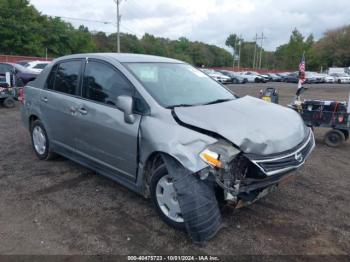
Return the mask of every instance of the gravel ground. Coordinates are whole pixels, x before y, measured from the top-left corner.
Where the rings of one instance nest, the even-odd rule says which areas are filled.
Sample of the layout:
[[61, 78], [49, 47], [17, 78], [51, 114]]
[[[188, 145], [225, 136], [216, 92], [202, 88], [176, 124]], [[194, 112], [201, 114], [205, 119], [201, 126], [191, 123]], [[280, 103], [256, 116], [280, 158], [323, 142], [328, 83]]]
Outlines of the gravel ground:
[[[150, 202], [124, 188], [116, 183], [104, 178], [81, 166], [63, 158], [47, 162], [39, 161], [34, 154], [27, 131], [21, 125], [18, 105], [15, 109], [0, 108], [0, 147], [1, 151], [0, 168], [0, 254], [125, 254], [213, 254], [217, 255], [262, 254], [276, 255], [299, 254], [350, 254], [350, 210], [349, 206], [350, 196], [350, 143], [348, 142], [335, 149], [325, 146], [322, 141], [325, 130], [316, 130], [317, 147], [305, 166], [298, 171], [299, 177], [286, 186], [281, 188], [249, 207], [238, 210], [225, 209], [223, 216], [225, 226], [215, 238], [200, 246], [192, 243], [184, 233], [171, 229], [160, 220], [153, 209]], [[257, 95], [259, 89], [268, 86], [277, 86], [280, 94], [280, 103], [286, 105], [292, 100], [297, 85], [275, 84], [250, 84], [229, 86], [239, 95]], [[349, 85], [312, 85], [303, 97], [346, 101], [350, 89]]]

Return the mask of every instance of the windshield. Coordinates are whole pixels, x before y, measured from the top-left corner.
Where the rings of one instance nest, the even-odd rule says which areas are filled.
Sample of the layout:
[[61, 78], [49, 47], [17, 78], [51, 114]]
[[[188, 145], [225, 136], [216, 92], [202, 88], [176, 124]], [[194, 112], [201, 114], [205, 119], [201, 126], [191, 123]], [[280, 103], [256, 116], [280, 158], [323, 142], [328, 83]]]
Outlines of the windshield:
[[235, 96], [222, 86], [202, 72], [187, 64], [175, 63], [125, 63], [126, 67], [135, 75], [145, 88], [160, 105], [169, 108], [176, 106], [187, 106], [200, 105], [222, 101], [235, 99]]

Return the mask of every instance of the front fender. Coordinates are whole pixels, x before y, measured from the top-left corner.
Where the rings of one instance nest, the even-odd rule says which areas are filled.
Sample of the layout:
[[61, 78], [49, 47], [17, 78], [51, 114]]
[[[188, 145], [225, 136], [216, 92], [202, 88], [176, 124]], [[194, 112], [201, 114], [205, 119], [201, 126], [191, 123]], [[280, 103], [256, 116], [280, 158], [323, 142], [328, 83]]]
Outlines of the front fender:
[[194, 173], [208, 166], [208, 165], [199, 158], [199, 153], [209, 145], [218, 141], [214, 138], [179, 125], [175, 121], [169, 113], [169, 117], [161, 119], [150, 116], [143, 116], [140, 126], [139, 141], [140, 148], [139, 153], [140, 164], [144, 165], [150, 155], [155, 152], [163, 152], [173, 157], [187, 169]]

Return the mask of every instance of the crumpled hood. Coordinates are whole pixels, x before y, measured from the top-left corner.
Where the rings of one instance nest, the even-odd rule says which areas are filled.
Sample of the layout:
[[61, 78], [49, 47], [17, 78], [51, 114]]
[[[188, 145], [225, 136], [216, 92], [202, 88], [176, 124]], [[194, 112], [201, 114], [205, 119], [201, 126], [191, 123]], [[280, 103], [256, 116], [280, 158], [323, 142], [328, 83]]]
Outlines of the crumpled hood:
[[261, 155], [267, 155], [282, 152], [291, 149], [301, 143], [307, 134], [307, 129], [299, 115], [291, 109], [248, 96], [226, 102], [208, 105], [189, 107], [177, 107], [173, 110], [180, 121], [186, 124], [219, 134], [240, 148], [243, 152]]

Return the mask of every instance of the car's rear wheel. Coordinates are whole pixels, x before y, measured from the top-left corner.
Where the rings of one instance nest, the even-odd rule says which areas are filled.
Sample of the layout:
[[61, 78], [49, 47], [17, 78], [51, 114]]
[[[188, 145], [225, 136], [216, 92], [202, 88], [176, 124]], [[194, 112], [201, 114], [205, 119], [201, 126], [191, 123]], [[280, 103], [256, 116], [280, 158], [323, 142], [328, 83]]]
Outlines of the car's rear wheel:
[[345, 136], [343, 132], [339, 130], [335, 129], [328, 131], [325, 135], [324, 141], [326, 144], [327, 145], [331, 147], [336, 147], [343, 143], [345, 140]]
[[50, 146], [49, 139], [47, 135], [46, 131], [43, 125], [40, 120], [36, 120], [32, 122], [31, 127], [31, 137], [33, 148], [37, 156], [40, 160], [48, 160], [52, 159], [57, 155], [51, 151]]
[[338, 78], [338, 84], [341, 84], [342, 83], [340, 78], [339, 80]]
[[173, 183], [173, 178], [168, 172], [165, 165], [162, 165], [153, 172], [151, 180], [151, 198], [157, 212], [163, 221], [172, 227], [177, 229], [184, 230], [185, 228], [184, 220], [182, 216], [181, 210], [175, 189]]

